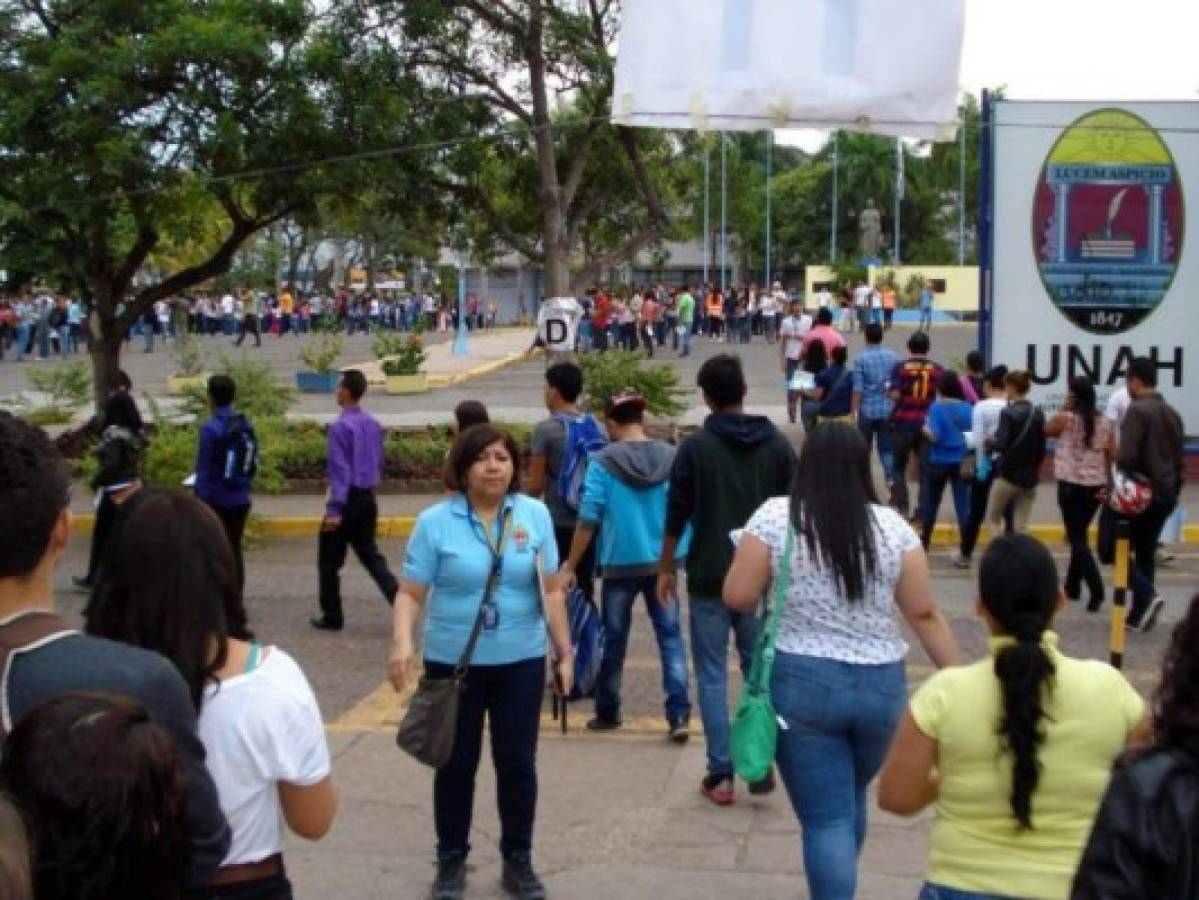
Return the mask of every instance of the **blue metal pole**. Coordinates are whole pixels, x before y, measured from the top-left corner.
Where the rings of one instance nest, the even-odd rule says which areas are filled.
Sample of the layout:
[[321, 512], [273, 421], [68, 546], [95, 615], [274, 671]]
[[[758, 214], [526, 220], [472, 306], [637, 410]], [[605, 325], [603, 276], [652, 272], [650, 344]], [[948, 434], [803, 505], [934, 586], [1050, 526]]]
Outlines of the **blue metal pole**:
[[453, 356], [462, 356], [468, 353], [468, 341], [466, 321], [466, 251], [460, 251], [458, 258], [458, 323], [452, 350]]

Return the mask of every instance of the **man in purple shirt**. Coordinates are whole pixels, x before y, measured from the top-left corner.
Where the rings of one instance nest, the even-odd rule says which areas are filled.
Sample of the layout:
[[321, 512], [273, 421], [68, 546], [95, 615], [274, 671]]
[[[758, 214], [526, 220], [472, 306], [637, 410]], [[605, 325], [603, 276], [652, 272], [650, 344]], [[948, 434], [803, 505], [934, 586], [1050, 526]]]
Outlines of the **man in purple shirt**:
[[393, 603], [399, 587], [376, 543], [377, 507], [374, 490], [381, 477], [384, 452], [383, 430], [377, 420], [360, 408], [359, 403], [367, 388], [365, 375], [352, 369], [342, 375], [336, 395], [342, 414], [328, 429], [327, 479], [329, 486], [327, 506], [320, 533], [318, 561], [321, 615], [311, 620], [311, 625], [320, 630], [339, 631], [344, 623], [340, 592], [340, 571], [345, 562], [347, 547], [351, 546], [389, 603]]

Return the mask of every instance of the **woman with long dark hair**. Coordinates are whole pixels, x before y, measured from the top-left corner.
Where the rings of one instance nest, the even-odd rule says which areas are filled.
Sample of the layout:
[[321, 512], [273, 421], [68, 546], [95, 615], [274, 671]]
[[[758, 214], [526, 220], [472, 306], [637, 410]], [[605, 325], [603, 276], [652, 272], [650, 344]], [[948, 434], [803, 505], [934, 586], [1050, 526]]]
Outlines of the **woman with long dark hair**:
[[814, 431], [804, 444], [790, 497], [775, 497], [761, 506], [746, 525], [723, 587], [724, 603], [736, 612], [753, 612], [772, 579], [779, 579], [786, 546], [792, 548], [771, 686], [774, 708], [786, 724], [779, 734], [777, 764], [802, 827], [805, 870], [812, 900], [850, 900], [856, 890], [856, 860], [867, 833], [867, 789], [884, 757], [907, 696], [903, 662], [908, 650], [898, 621], [901, 613], [937, 667], [957, 662], [957, 645], [933, 598], [927, 559], [914, 530], [894, 511], [880, 504], [872, 481], [867, 444], [855, 427], [833, 422]]
[[1158, 900], [1191, 900], [1199, 895], [1199, 750], [1199, 653], [1199, 595], [1195, 596], [1184, 619], [1177, 625], [1163, 665], [1162, 679], [1155, 700], [1152, 744], [1114, 774], [1097, 817], [1073, 886], [1073, 900], [1132, 900], [1137, 897]]
[[923, 900], [993, 900], [997, 898], [1065, 898], [1114, 760], [1144, 728], [1144, 703], [1120, 672], [1101, 662], [1069, 658], [1059, 651], [1051, 623], [1064, 604], [1053, 557], [1044, 545], [1027, 535], [997, 537], [990, 545], [980, 565], [978, 612], [991, 634], [989, 659], [935, 674], [913, 696], [883, 770], [879, 793], [880, 807], [898, 815], [913, 816], [931, 804], [936, 807]]
[[249, 629], [233, 553], [221, 523], [204, 503], [182, 494], [147, 487], [126, 505], [114, 528], [106, 562], [85, 615], [88, 633], [155, 651], [172, 662], [183, 677], [199, 714], [198, 731], [232, 836], [232, 847], [204, 897], [225, 900], [286, 900], [292, 896], [283, 861], [284, 821], [294, 833], [315, 841], [330, 829], [337, 805], [322, 717], [309, 683], [292, 657], [277, 647], [259, 643]]
[[1088, 530], [1102, 502], [1116, 448], [1116, 430], [1113, 422], [1098, 411], [1095, 387], [1087, 377], [1077, 376], [1069, 380], [1068, 395], [1063, 409], [1050, 419], [1045, 427], [1045, 435], [1057, 438], [1054, 466], [1058, 489], [1058, 500], [1071, 552], [1065, 583], [1067, 598], [1077, 601], [1081, 596], [1081, 585], [1085, 583], [1089, 592], [1088, 612], [1098, 612], [1104, 600], [1104, 579], [1089, 545]]
[[30, 831], [35, 855], [33, 896], [41, 900], [172, 900], [182, 897], [187, 855], [186, 811], [187, 793], [183, 770], [170, 734], [156, 723], [141, 705], [125, 697], [67, 692], [24, 715], [6, 740], [0, 771], [0, 787], [12, 797]]

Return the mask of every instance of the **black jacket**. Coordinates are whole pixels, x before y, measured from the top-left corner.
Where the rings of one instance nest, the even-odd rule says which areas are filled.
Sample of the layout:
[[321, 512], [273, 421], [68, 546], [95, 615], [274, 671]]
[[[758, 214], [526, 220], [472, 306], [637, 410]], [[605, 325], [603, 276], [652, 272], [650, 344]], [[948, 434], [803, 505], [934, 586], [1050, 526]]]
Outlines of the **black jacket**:
[[790, 441], [765, 417], [716, 412], [705, 419], [704, 428], [684, 440], [674, 460], [668, 500], [666, 534], [681, 537], [688, 522], [693, 524], [692, 541], [687, 560], [688, 590], [691, 595], [720, 598], [723, 582], [735, 549], [728, 533], [743, 526], [765, 500], [789, 493], [796, 457]]
[[1045, 418], [1042, 411], [1027, 401], [1017, 401], [1010, 404], [1002, 411], [997, 432], [989, 447], [997, 454], [996, 471], [998, 475], [1016, 486], [1027, 489], [1035, 487], [1039, 479], [1039, 471], [1045, 456], [1046, 446], [1045, 431]]
[[1199, 760], [1180, 750], [1158, 749], [1116, 772], [1100, 809], [1073, 886], [1072, 900], [1131, 900], [1136, 897], [1157, 900], [1189, 900], [1199, 897]]

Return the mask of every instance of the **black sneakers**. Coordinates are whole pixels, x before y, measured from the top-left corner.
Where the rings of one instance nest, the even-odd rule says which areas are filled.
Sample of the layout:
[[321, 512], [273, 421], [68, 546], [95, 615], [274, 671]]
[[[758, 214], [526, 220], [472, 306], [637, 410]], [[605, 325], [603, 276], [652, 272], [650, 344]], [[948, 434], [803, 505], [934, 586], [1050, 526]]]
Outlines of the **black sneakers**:
[[529, 859], [524, 857], [514, 857], [504, 860], [502, 874], [502, 887], [508, 894], [521, 900], [546, 900], [546, 892], [544, 886], [534, 870]]
[[601, 732], [615, 730], [620, 728], [622, 724], [622, 720], [618, 717], [612, 718], [597, 716], [586, 722], [587, 730]]
[[765, 777], [758, 781], [748, 784], [748, 791], [751, 795], [760, 796], [772, 793], [776, 787], [776, 782], [773, 767]]
[[689, 717], [683, 716], [669, 721], [669, 739], [673, 742], [679, 744], [686, 744], [690, 736]]
[[341, 631], [344, 623], [339, 621], [333, 620], [323, 615], [310, 618], [310, 624], [313, 629], [324, 631]]
[[461, 900], [465, 897], [466, 875], [466, 859], [461, 858], [439, 861], [436, 876], [430, 894], [431, 900]]

